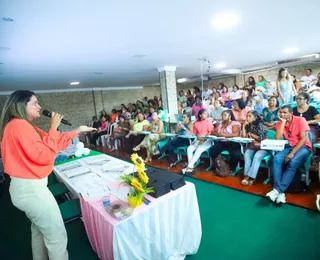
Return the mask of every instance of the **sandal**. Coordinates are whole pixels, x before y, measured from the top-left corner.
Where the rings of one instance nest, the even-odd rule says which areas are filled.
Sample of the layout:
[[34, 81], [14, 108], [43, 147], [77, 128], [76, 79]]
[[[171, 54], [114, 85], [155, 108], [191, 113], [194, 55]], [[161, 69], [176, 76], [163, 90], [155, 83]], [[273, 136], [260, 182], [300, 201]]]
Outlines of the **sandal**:
[[173, 168], [172, 167], [176, 166], [176, 163], [171, 163], [168, 168], [169, 169]]
[[151, 157], [150, 159], [146, 158], [144, 161], [145, 163], [149, 162], [153, 162], [152, 161]]
[[244, 186], [248, 186], [249, 185], [249, 181], [247, 179], [243, 179], [241, 182], [242, 185]]

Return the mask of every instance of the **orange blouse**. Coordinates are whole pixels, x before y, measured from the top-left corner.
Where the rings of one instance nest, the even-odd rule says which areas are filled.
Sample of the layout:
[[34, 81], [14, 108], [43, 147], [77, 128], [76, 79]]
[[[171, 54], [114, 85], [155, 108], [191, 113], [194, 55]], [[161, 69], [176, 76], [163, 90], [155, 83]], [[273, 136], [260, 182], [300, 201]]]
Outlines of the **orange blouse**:
[[52, 171], [57, 152], [66, 149], [71, 143], [73, 138], [79, 136], [75, 130], [61, 134], [56, 130], [52, 129], [47, 133], [38, 128], [36, 130], [28, 121], [21, 119], [12, 119], [7, 125], [5, 129], [1, 144], [1, 147], [4, 170], [8, 175], [19, 178], [28, 179], [40, 179], [48, 176]]

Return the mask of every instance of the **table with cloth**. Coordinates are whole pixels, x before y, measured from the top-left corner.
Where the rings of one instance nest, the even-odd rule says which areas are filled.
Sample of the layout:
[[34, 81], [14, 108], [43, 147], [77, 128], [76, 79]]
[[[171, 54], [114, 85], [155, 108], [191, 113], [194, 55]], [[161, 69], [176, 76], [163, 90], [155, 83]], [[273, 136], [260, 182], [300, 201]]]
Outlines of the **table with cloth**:
[[[154, 260], [159, 259], [184, 259], [186, 255], [195, 254], [199, 247], [202, 234], [201, 224], [196, 192], [194, 184], [186, 182], [186, 185], [161, 197], [156, 199], [148, 195], [144, 196], [152, 202], [147, 205], [143, 204], [135, 209], [131, 216], [123, 220], [119, 221], [109, 214], [103, 207], [102, 198], [106, 195], [110, 195], [111, 203], [120, 199], [117, 190], [120, 184], [119, 173], [108, 176], [110, 173], [102, 172], [93, 167], [90, 178], [86, 175], [82, 175], [71, 178], [66, 177], [56, 166], [53, 171], [61, 181], [66, 184], [72, 193], [80, 198], [80, 194], [82, 195], [81, 204], [82, 217], [89, 240], [92, 247], [100, 259], [150, 259]], [[132, 173], [134, 165], [128, 162], [103, 154], [97, 156], [104, 156], [113, 162], [123, 163], [132, 167], [127, 167], [126, 174]], [[84, 165], [91, 160], [95, 160], [96, 156], [91, 156], [77, 160]], [[91, 189], [88, 192], [81, 181], [83, 177]], [[96, 187], [97, 192], [93, 193], [92, 187]], [[88, 183], [92, 180], [92, 184]]]

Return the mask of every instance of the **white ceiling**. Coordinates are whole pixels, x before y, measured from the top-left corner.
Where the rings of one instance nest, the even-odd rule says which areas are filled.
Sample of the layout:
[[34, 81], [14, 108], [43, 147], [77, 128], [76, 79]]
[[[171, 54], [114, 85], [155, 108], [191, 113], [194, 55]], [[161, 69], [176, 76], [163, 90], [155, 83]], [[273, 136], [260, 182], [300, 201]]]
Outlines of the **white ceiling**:
[[[320, 51], [319, 17], [320, 11], [319, 0], [307, 0], [301, 1], [279, 0], [163, 0], [159, 1], [141, 0], [67, 0], [0, 0], [0, 64], [0, 91], [10, 91], [16, 89], [53, 89], [106, 87], [146, 85], [158, 82], [157, 68], [167, 65], [177, 66], [177, 78], [194, 76], [200, 73], [199, 58], [207, 56], [212, 64], [223, 62], [227, 64], [227, 68], [240, 68], [294, 57]], [[235, 28], [225, 31], [218, 31], [211, 26], [211, 18], [223, 12], [236, 12], [240, 18], [240, 23]], [[295, 45], [300, 51], [294, 54], [283, 54], [282, 50]], [[79, 86], [69, 86], [70, 81], [81, 81]], [[14, 22], [3, 22], [2, 17], [11, 17]], [[133, 58], [138, 54], [147, 55], [143, 58]], [[220, 71], [212, 68], [211, 73]], [[96, 76], [95, 72], [103, 72]]]

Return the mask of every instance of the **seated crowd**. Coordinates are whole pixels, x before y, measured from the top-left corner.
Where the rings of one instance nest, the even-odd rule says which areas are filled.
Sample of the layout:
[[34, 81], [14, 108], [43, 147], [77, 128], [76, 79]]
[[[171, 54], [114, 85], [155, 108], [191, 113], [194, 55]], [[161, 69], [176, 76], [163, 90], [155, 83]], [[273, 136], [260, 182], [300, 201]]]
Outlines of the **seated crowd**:
[[[122, 105], [120, 110], [113, 109], [110, 116], [103, 110], [100, 115], [100, 122], [97, 117], [93, 117], [93, 126], [99, 130], [89, 136], [91, 143], [95, 145], [98, 139], [103, 135], [110, 150], [114, 150], [116, 140], [120, 140], [124, 149], [129, 153], [138, 152], [141, 148], [145, 148], [147, 152], [146, 162], [152, 161], [152, 155], [165, 154], [169, 155], [169, 168], [174, 167], [177, 161], [176, 152], [178, 148], [185, 147], [188, 161], [187, 166], [181, 170], [183, 174], [194, 172], [196, 164], [205, 151], [215, 164], [221, 152], [228, 151], [231, 172], [236, 171], [243, 153], [244, 163], [244, 177], [240, 183], [245, 186], [254, 184], [262, 160], [269, 155], [273, 155], [271, 166], [273, 181], [273, 189], [266, 195], [272, 201], [280, 204], [286, 202], [285, 193], [293, 179], [298, 168], [302, 166], [312, 152], [312, 143], [317, 142], [320, 117], [318, 110], [313, 106], [309, 105], [314, 92], [320, 91], [320, 73], [317, 79], [310, 76], [312, 71], [308, 69], [305, 76], [298, 80], [291, 76], [285, 68], [279, 70], [276, 88], [272, 89], [271, 85], [261, 74], [256, 82], [254, 78], [250, 76], [243, 89], [236, 85], [232, 87], [231, 91], [222, 83], [210, 90], [207, 85], [202, 92], [198, 87], [193, 87], [193, 94], [189, 89], [186, 94], [180, 89], [178, 96], [178, 106], [183, 119], [176, 124], [175, 132], [178, 137], [170, 139], [161, 134], [166, 132], [164, 124], [158, 116], [158, 111], [162, 109], [161, 97], [148, 100], [147, 96], [142, 101], [138, 101], [134, 104]], [[267, 131], [274, 130], [274, 139], [280, 140], [284, 139], [288, 141], [284, 150], [273, 154], [272, 151], [260, 149], [261, 141], [267, 137]], [[235, 137], [250, 138], [254, 140], [242, 151], [240, 143], [227, 140]], [[117, 124], [112, 132], [106, 135], [109, 127], [116, 122]], [[158, 147], [158, 142], [166, 140], [163, 146]], [[215, 140], [205, 137], [216, 136]], [[140, 134], [144, 131], [148, 131], [148, 134]], [[312, 139], [307, 135], [310, 131]]]

